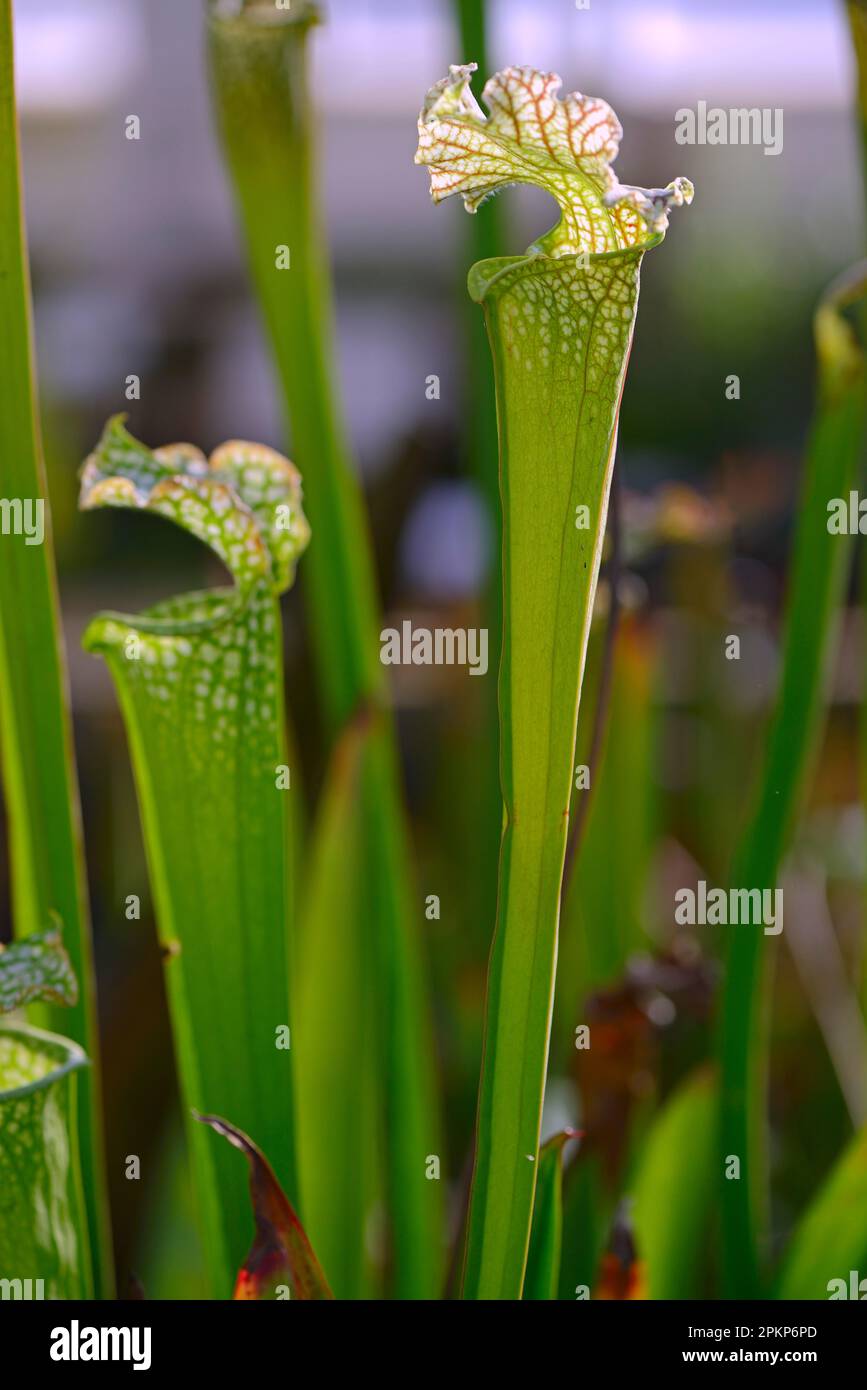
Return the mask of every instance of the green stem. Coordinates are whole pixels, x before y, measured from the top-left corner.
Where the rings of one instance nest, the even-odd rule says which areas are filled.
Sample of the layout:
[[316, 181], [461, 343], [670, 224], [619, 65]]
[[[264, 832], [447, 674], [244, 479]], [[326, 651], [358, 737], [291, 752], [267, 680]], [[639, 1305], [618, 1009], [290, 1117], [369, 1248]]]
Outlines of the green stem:
[[23, 534], [0, 535], [0, 733], [3, 755], [3, 781], [10, 822], [13, 914], [16, 934], [22, 937], [45, 927], [52, 911], [61, 918], [66, 947], [79, 982], [79, 1002], [69, 1010], [39, 1006], [39, 1016], [80, 1043], [92, 1061], [91, 1068], [81, 1077], [77, 1099], [87, 1215], [97, 1297], [113, 1296], [113, 1273], [100, 1106], [99, 1048], [89, 916], [82, 852], [81, 828], [48, 501], [34, 384], [29, 272], [22, 209], [14, 79], [12, 0], [0, 0], [0, 323], [0, 452], [5, 500], [26, 505], [38, 501], [44, 508], [44, 542], [30, 545]]

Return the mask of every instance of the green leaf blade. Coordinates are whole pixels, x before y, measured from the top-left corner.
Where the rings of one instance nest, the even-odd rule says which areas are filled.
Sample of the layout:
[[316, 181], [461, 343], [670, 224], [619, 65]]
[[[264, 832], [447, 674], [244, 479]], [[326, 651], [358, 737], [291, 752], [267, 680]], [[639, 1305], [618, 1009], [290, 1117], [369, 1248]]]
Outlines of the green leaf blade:
[[644, 1272], [646, 1297], [655, 1300], [684, 1300], [701, 1298], [702, 1291], [699, 1279], [702, 1257], [707, 1245], [715, 1182], [718, 1086], [712, 1071], [705, 1067], [687, 1078], [664, 1105], [646, 1138], [632, 1189], [632, 1219], [640, 1262]]
[[560, 1276], [563, 1229], [563, 1148], [568, 1141], [579, 1137], [578, 1131], [568, 1130], [551, 1137], [540, 1150], [529, 1255], [523, 1293], [524, 1300], [548, 1301], [557, 1299]]
[[379, 1188], [380, 1128], [384, 1100], [374, 1001], [376, 997], [376, 957], [371, 945], [366, 887], [367, 843], [362, 782], [371, 730], [368, 720], [355, 721], [335, 747], [314, 831], [301, 937], [297, 999], [299, 1155], [300, 1181], [306, 1225], [338, 1298], [369, 1298], [374, 1284], [365, 1245], [368, 1226]]
[[51, 518], [40, 435], [34, 370], [29, 271], [21, 187], [13, 55], [12, 0], [0, 0], [0, 323], [0, 457], [3, 461], [3, 490], [6, 501], [43, 508], [42, 538], [12, 533], [0, 536], [0, 732], [3, 784], [9, 821], [12, 911], [15, 934], [19, 939], [41, 930], [52, 912], [64, 923], [67, 949], [81, 990], [76, 1004], [61, 1013], [51, 1004], [38, 1005], [32, 1012], [37, 1020], [70, 1034], [92, 1060], [76, 1089], [90, 1244], [97, 1296], [112, 1298], [114, 1282], [100, 1102], [99, 1047], [95, 985], [79, 803], [51, 531]]

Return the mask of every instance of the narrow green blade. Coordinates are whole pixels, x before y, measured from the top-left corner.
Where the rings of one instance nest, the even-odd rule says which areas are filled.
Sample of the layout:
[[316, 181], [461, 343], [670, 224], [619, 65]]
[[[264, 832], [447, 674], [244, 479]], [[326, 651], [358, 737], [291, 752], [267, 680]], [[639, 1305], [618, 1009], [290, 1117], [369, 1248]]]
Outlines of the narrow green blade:
[[343, 423], [339, 416], [333, 359], [331, 294], [327, 249], [316, 196], [316, 118], [308, 88], [308, 32], [320, 17], [312, 0], [298, 0], [289, 11], [276, 13], [272, 5], [241, 4], [234, 13], [208, 0], [208, 38], [210, 70], [222, 142], [242, 218], [252, 277], [273, 349], [291, 431], [293, 453], [304, 475], [306, 506], [318, 543], [311, 549], [303, 588], [312, 610], [311, 630], [327, 717], [335, 730], [353, 715], [360, 697], [382, 689], [373, 569], [360, 490], [351, 467]]
[[551, 1137], [540, 1150], [529, 1254], [523, 1296], [525, 1300], [553, 1300], [557, 1299], [560, 1274], [563, 1227], [563, 1149], [568, 1140], [579, 1137], [576, 1131], [568, 1130]]
[[376, 1000], [376, 956], [371, 950], [367, 893], [367, 832], [362, 791], [363, 766], [371, 737], [370, 721], [356, 721], [338, 742], [322, 796], [314, 835], [301, 934], [296, 1037], [300, 1185], [306, 1227], [338, 1299], [370, 1297], [374, 1288], [365, 1241], [379, 1187], [378, 1148], [384, 1098], [378, 1064]]
[[705, 1067], [687, 1078], [664, 1105], [647, 1137], [631, 1191], [634, 1201], [631, 1213], [639, 1258], [643, 1269], [646, 1298], [666, 1300], [701, 1299], [700, 1279], [701, 1263], [707, 1244], [715, 1190], [716, 1128], [718, 1089], [712, 1071]]
[[0, 375], [0, 469], [4, 529], [0, 539], [0, 741], [4, 790], [9, 819], [13, 917], [16, 936], [23, 937], [42, 928], [53, 911], [60, 919], [80, 991], [77, 1005], [62, 1014], [51, 1007], [40, 1007], [38, 1017], [75, 1038], [92, 1060], [77, 1089], [84, 1181], [97, 1297], [113, 1295], [112, 1255], [103, 1155], [95, 992], [77, 782], [74, 761], [47, 492], [37, 412], [31, 323], [29, 272], [22, 208], [15, 95], [11, 0], [0, 0]]

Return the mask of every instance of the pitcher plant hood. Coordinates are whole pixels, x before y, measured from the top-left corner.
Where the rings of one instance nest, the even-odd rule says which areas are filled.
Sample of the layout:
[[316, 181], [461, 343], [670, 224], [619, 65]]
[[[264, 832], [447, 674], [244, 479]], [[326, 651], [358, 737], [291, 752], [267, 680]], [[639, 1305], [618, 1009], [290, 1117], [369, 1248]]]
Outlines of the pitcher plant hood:
[[679, 176], [662, 189], [646, 189], [620, 183], [612, 167], [618, 153], [623, 127], [606, 101], [574, 92], [560, 100], [561, 77], [525, 66], [504, 68], [488, 80], [482, 94], [490, 113], [487, 117], [469, 87], [476, 64], [452, 65], [448, 75], [429, 89], [418, 119], [419, 143], [414, 162], [429, 167], [433, 201], [460, 194], [467, 210], [473, 214], [490, 195], [511, 184], [531, 184], [553, 195], [561, 210], [560, 222], [529, 249], [554, 257], [612, 252], [651, 243], [667, 230], [670, 208], [691, 203], [694, 191], [690, 180]]

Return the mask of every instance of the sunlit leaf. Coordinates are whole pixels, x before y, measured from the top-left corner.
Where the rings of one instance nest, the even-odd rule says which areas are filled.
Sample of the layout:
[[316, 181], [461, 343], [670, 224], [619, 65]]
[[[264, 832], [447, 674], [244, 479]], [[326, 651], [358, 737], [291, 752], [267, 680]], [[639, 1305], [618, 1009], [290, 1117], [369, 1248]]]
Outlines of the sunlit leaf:
[[19, 939], [41, 930], [54, 911], [64, 923], [66, 945], [80, 989], [76, 1004], [57, 1007], [49, 1002], [30, 1007], [33, 1021], [65, 1032], [84, 1049], [92, 1062], [77, 1088], [78, 1124], [95, 1289], [99, 1297], [112, 1298], [114, 1290], [110, 1228], [103, 1148], [97, 1015], [86, 877], [82, 853], [79, 798], [73, 746], [48, 491], [41, 442], [31, 314], [30, 278], [21, 181], [13, 47], [13, 0], [0, 0], [0, 427], [3, 503], [22, 507], [22, 529], [0, 537], [0, 768], [9, 833], [9, 874], [13, 930]]

